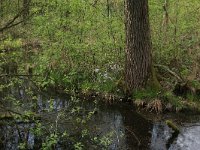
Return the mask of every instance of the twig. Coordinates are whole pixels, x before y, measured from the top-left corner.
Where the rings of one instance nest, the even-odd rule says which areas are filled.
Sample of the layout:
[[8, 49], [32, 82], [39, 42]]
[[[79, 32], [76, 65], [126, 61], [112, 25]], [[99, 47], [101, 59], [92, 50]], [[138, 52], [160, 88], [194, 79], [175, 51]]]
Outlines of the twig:
[[141, 143], [139, 139], [134, 132], [129, 129], [126, 127], [124, 128], [134, 136], [138, 143], [138, 147], [139, 145], [140, 147]]

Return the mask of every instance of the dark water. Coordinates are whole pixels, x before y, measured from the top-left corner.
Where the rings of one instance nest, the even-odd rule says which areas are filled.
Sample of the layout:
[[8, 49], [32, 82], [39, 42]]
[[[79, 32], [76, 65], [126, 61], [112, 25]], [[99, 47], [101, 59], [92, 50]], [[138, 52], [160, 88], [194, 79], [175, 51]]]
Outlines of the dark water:
[[[87, 124], [89, 127], [90, 131], [93, 136], [103, 136], [112, 132], [111, 141], [107, 149], [114, 150], [126, 150], [124, 149], [137, 150], [149, 149], [156, 150], [200, 150], [200, 116], [187, 116], [184, 114], [177, 114], [173, 115], [167, 114], [159, 117], [154, 114], [140, 113], [132, 106], [120, 103], [111, 105], [101, 104], [95, 104], [92, 102], [87, 101], [85, 102], [81, 102], [81, 107], [86, 108], [83, 110], [92, 110], [96, 105], [96, 109], [95, 113]], [[35, 101], [28, 102], [28, 97], [23, 90], [18, 90], [18, 99], [23, 99], [23, 107], [20, 111], [31, 109], [42, 116], [40, 121], [48, 132], [56, 126], [59, 131], [71, 130], [72, 134], [76, 129], [74, 125], [65, 123], [68, 121], [67, 117], [71, 117], [66, 115], [65, 119], [58, 119], [59, 112], [63, 109], [67, 110], [70, 105], [69, 97], [67, 96], [59, 95], [50, 97], [51, 94], [42, 95], [42, 94], [35, 95], [36, 97]], [[11, 150], [19, 149], [19, 143], [26, 143], [27, 147], [24, 149], [39, 149], [42, 147], [42, 143], [45, 139], [45, 135], [40, 136], [41, 138], [37, 138], [35, 134], [30, 130], [35, 126], [35, 122], [25, 122], [18, 120], [13, 121], [9, 119], [2, 119], [0, 122], [0, 149]], [[172, 140], [173, 132], [165, 123], [165, 119], [171, 119], [180, 127], [180, 134]], [[61, 141], [51, 149], [73, 149], [66, 146], [73, 143], [65, 143], [65, 146], [61, 146], [63, 141]], [[96, 149], [94, 148], [88, 144], [87, 149]], [[56, 125], [51, 128], [51, 124]]]

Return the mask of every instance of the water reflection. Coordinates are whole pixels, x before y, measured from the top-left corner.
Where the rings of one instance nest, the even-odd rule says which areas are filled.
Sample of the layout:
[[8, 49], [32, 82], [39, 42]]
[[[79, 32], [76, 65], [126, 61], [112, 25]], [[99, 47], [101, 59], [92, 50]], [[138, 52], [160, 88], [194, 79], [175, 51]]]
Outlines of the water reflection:
[[165, 150], [167, 149], [167, 145], [166, 145], [169, 138], [170, 140], [172, 130], [169, 128], [168, 128], [166, 124], [162, 122], [156, 122], [158, 123], [154, 123], [152, 131], [151, 144], [151, 146], [150, 146], [152, 150]]
[[[103, 136], [109, 133], [112, 135], [111, 138], [112, 141], [109, 147], [110, 150], [144, 150], [148, 149], [157, 150], [180, 150], [198, 150], [200, 146], [200, 123], [200, 119], [199, 117], [192, 119], [191, 118], [187, 119], [179, 116], [178, 119], [183, 123], [180, 127], [181, 131], [177, 138], [170, 143], [169, 142], [173, 132], [163, 121], [155, 122], [149, 121], [143, 117], [136, 111], [134, 107], [127, 104], [119, 104], [111, 105], [99, 104], [97, 113], [95, 114], [90, 122], [88, 122], [88, 126], [90, 127], [90, 131], [93, 137], [98, 136]], [[19, 143], [27, 143], [27, 149], [40, 149], [42, 145], [41, 146], [43, 139], [38, 139], [30, 130], [36, 125], [33, 123], [24, 123], [14, 122], [11, 120], [0, 120], [0, 149], [11, 150], [18, 149]], [[30, 100], [28, 104], [29, 95], [27, 95], [24, 89], [21, 89], [11, 93], [26, 102], [24, 105], [26, 109], [29, 108], [39, 114], [44, 115], [42, 121], [46, 128], [49, 128], [49, 125], [56, 120], [58, 116], [58, 112], [64, 108], [67, 109], [70, 105], [70, 98], [66, 96], [48, 96], [40, 94], [36, 94], [36, 100]], [[58, 130], [63, 131], [74, 128], [66, 124], [67, 120], [68, 119], [58, 122]], [[80, 104], [87, 110], [91, 110], [95, 107], [94, 103], [88, 101]], [[53, 148], [58, 149], [66, 149], [67, 145], [62, 146], [61, 148], [62, 142], [61, 140], [56, 147]], [[93, 148], [88, 147], [89, 150]]]
[[4, 125], [5, 126], [0, 125], [0, 141], [1, 139], [0, 146], [1, 146], [0, 149], [5, 150], [14, 150], [19, 149], [20, 143], [27, 143], [28, 147], [25, 148], [30, 149], [32, 149], [34, 145], [34, 133], [33, 135], [30, 131], [31, 128], [33, 128], [34, 124], [23, 124], [14, 123], [9, 121], [8, 124]]

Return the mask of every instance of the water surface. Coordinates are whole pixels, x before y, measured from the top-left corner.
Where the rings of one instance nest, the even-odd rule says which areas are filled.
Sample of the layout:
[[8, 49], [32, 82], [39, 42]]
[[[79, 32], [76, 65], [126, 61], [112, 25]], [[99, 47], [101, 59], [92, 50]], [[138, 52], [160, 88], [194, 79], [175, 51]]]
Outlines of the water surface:
[[[110, 143], [107, 149], [114, 150], [128, 149], [133, 150], [141, 149], [164, 150], [199, 150], [200, 144], [200, 116], [196, 115], [178, 114], [170, 114], [160, 115], [160, 119], [155, 119], [157, 114], [151, 114], [150, 118], [145, 115], [136, 110], [136, 108], [127, 104], [120, 103], [111, 105], [105, 104], [95, 104], [91, 101], [87, 101], [79, 100], [79, 103], [83, 109], [82, 117], [95, 108], [95, 113], [87, 124], [90, 131], [91, 137], [102, 137], [110, 133]], [[45, 130], [50, 132], [52, 125], [53, 124], [59, 132], [69, 131], [72, 133], [76, 133], [76, 128], [73, 123], [68, 123], [70, 116], [67, 110], [76, 106], [71, 106], [71, 99], [69, 96], [57, 95], [52, 96], [48, 93], [44, 94], [35, 94], [35, 99], [28, 100], [30, 98], [23, 88], [11, 93], [16, 96], [21, 103], [22, 109], [18, 110], [23, 111], [29, 109], [40, 115], [42, 119], [40, 121], [45, 128]], [[36, 125], [35, 122], [20, 122], [20, 119], [15, 121], [8, 119], [2, 119], [0, 122], [0, 149], [11, 150], [19, 149], [19, 143], [25, 143], [28, 145], [25, 149], [40, 149], [47, 135], [43, 135], [39, 138], [32, 132], [32, 128]], [[173, 131], [165, 123], [166, 118], [172, 120], [177, 124], [180, 129], [180, 134], [173, 138]], [[73, 143], [62, 143], [65, 141], [59, 141], [52, 149], [73, 149]], [[57, 114], [64, 109], [66, 117], [62, 118]], [[94, 149], [94, 144], [87, 143], [87, 149]], [[82, 138], [76, 138], [82, 140]]]

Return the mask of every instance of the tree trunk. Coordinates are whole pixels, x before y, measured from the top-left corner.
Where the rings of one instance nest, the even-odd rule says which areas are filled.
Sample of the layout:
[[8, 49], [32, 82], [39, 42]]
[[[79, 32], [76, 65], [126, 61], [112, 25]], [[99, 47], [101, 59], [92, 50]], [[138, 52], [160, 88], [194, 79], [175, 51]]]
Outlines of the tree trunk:
[[27, 21], [25, 20], [28, 18], [30, 9], [30, 1], [32, 0], [23, 0], [23, 15], [22, 13], [23, 17], [23, 20]]
[[1, 17], [5, 16], [3, 15], [4, 11], [3, 6], [3, 0], [0, 0], [0, 17]]
[[152, 46], [151, 42], [150, 31], [149, 17], [148, 10], [148, 0], [125, 0], [125, 14], [126, 20], [125, 24], [126, 30], [126, 47], [125, 54], [126, 52], [125, 69], [125, 79], [126, 93], [130, 95], [133, 91], [146, 86], [148, 80], [151, 76], [152, 69], [152, 59], [151, 50]]

